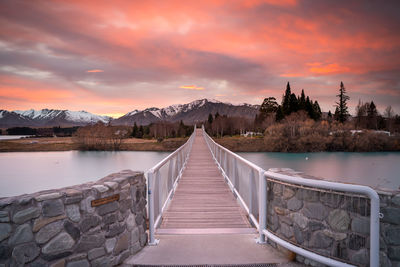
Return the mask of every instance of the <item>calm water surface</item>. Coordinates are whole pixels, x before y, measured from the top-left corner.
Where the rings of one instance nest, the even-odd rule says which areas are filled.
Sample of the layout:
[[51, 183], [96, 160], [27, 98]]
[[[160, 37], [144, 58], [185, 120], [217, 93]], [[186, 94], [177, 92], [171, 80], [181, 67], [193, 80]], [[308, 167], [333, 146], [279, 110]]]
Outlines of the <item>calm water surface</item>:
[[91, 181], [96, 181], [112, 173], [127, 169], [139, 171], [146, 171], [167, 156], [170, 152], [138, 152], [134, 151], [112, 152], [92, 152], [68, 151], [66, 152], [20, 152], [0, 153], [0, 197], [20, 195], [26, 193], [32, 193], [42, 190], [59, 188]]
[[[47, 189], [54, 189], [97, 180], [109, 174], [126, 169], [141, 171], [146, 171], [167, 156], [170, 152], [89, 152], [69, 151], [67, 152], [22, 152], [0, 153], [0, 197], [19, 195], [26, 193], [31, 193]], [[380, 153], [349, 153], [333, 152], [311, 153], [272, 153], [256, 152], [254, 153], [238, 153], [243, 157], [253, 162], [266, 170], [270, 168], [290, 168], [314, 176], [324, 178], [328, 180], [367, 185], [377, 188], [394, 190], [400, 187], [400, 152]]]
[[312, 176], [324, 178], [327, 180], [367, 185], [375, 188], [395, 190], [400, 188], [400, 152], [370, 152], [366, 153], [332, 152], [308, 153], [271, 153], [259, 152], [251, 153], [237, 153], [241, 156], [258, 165], [266, 170], [270, 168], [290, 168], [296, 171], [299, 171]]
[[0, 140], [14, 140], [23, 138], [30, 137], [30, 135], [0, 135]]

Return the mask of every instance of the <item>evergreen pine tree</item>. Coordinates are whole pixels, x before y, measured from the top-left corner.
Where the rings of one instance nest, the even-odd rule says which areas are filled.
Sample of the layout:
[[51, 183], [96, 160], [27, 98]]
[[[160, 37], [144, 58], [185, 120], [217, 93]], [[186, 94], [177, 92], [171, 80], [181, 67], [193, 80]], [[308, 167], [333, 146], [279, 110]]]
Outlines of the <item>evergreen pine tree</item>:
[[288, 81], [285, 93], [282, 99], [282, 110], [284, 115], [289, 115], [290, 113], [290, 104], [291, 90], [289, 82]]
[[[347, 102], [350, 98], [346, 94], [346, 90], [343, 84], [343, 82], [341, 82], [340, 86], [339, 93], [337, 96], [339, 99], [338, 103], [337, 101], [336, 104], [337, 110], [338, 112], [336, 120], [337, 120], [342, 123], [346, 121], [349, 115], [347, 104]], [[336, 116], [336, 112], [335, 110], [335, 114]]]
[[134, 137], [136, 137], [138, 131], [138, 127], [136, 123], [137, 122], [135, 122], [133, 127], [131, 136]]
[[277, 122], [281, 121], [284, 117], [284, 112], [283, 114], [282, 106], [278, 106], [278, 108], [276, 114], [276, 120]]
[[211, 124], [212, 124], [213, 121], [213, 117], [211, 113], [210, 113], [208, 117], [208, 123]]

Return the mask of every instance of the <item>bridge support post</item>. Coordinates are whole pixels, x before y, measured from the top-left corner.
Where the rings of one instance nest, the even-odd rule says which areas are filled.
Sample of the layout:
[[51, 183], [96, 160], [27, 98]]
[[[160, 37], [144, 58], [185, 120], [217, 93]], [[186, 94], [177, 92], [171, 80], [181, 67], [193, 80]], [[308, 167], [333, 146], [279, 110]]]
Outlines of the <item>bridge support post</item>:
[[264, 230], [266, 230], [267, 212], [267, 183], [264, 171], [259, 171], [258, 175], [259, 177], [259, 206], [258, 204], [259, 210], [259, 237], [257, 241], [257, 243], [258, 243], [262, 244], [266, 242], [265, 237]]
[[149, 245], [153, 246], [158, 244], [159, 242], [160, 241], [155, 239], [155, 234], [154, 215], [154, 173], [149, 171], [148, 176], [148, 193], [149, 221], [149, 241], [148, 245]]

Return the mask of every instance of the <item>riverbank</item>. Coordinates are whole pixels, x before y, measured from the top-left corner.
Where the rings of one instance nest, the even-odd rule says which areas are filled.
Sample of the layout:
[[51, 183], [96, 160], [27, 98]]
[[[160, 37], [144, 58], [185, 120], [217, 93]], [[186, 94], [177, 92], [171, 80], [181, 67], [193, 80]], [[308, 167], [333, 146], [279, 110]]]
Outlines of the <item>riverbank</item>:
[[[0, 141], [0, 152], [35, 152], [58, 151], [80, 150], [80, 144], [72, 137], [52, 137], [50, 138], [29, 138], [14, 140], [4, 140]], [[125, 151], [174, 151], [186, 142], [187, 138], [174, 138], [166, 139], [161, 142], [153, 139], [150, 140], [146, 139], [130, 138], [122, 140], [121, 148], [118, 150]]]

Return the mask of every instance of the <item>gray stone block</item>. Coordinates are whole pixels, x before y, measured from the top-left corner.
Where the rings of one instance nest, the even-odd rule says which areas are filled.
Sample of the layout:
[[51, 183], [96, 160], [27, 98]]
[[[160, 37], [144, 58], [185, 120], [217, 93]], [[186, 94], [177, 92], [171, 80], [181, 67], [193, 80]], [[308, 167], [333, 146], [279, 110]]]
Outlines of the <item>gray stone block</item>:
[[335, 209], [329, 213], [328, 220], [327, 220], [332, 229], [336, 231], [341, 231], [341, 232], [345, 231], [349, 228], [350, 222], [350, 218], [349, 214], [345, 211], [340, 209]]
[[380, 220], [383, 222], [391, 223], [392, 224], [400, 225], [400, 210], [399, 208], [389, 207], [384, 207], [380, 209], [383, 215], [383, 218]]
[[55, 200], [47, 200], [43, 201], [42, 208], [43, 216], [46, 217], [53, 217], [64, 214], [64, 206], [63, 202], [59, 199]]
[[80, 223], [79, 227], [83, 233], [87, 232], [89, 229], [95, 227], [99, 225], [101, 221], [101, 219], [99, 216], [91, 215], [87, 215]]
[[91, 267], [112, 267], [114, 265], [113, 262], [113, 258], [108, 256], [104, 256], [104, 257], [99, 258], [91, 261]]
[[289, 199], [287, 203], [287, 208], [292, 211], [296, 211], [300, 210], [303, 206], [303, 203], [300, 199], [299, 201], [296, 197], [292, 197], [294, 198]]
[[14, 214], [13, 218], [13, 222], [18, 223], [16, 224], [21, 224], [31, 219], [39, 217], [40, 213], [40, 210], [36, 207], [32, 207], [25, 209], [18, 212]]
[[109, 226], [109, 231], [105, 234], [106, 238], [114, 237], [115, 236], [121, 233], [126, 229], [126, 225], [123, 223], [114, 223]]
[[366, 249], [362, 249], [358, 251], [351, 256], [351, 261], [354, 265], [355, 264], [363, 266], [367, 266], [369, 263], [369, 259], [368, 250]]
[[82, 260], [70, 262], [67, 263], [66, 267], [90, 267], [90, 265], [88, 261], [89, 260], [84, 259]]
[[95, 248], [89, 251], [88, 254], [88, 258], [89, 260], [93, 260], [100, 257], [104, 256], [106, 253], [105, 249], [103, 248], [105, 247], [101, 247], [99, 248]]
[[350, 234], [349, 237], [348, 245], [350, 249], [357, 250], [358, 250], [365, 247], [366, 245], [366, 238], [356, 234]]
[[314, 232], [311, 236], [311, 238], [309, 242], [309, 246], [313, 248], [323, 248], [323, 249], [327, 248], [331, 246], [333, 242], [333, 239], [327, 236], [321, 231], [316, 231], [318, 232]]
[[126, 231], [126, 232], [117, 238], [117, 240], [113, 253], [114, 255], [118, 255], [119, 254], [123, 251], [128, 249], [129, 245], [129, 232]]
[[23, 224], [16, 229], [13, 235], [9, 238], [8, 243], [13, 246], [23, 243], [29, 242], [33, 240], [33, 235], [32, 230], [29, 224]]
[[391, 202], [396, 205], [399, 206], [400, 206], [400, 194], [395, 195], [397, 196], [392, 197]]
[[64, 228], [67, 233], [76, 241], [80, 236], [80, 232], [79, 228], [74, 225], [74, 224], [69, 221], [65, 221], [64, 224]]
[[40, 252], [40, 248], [33, 242], [29, 243], [27, 243], [20, 245], [16, 246], [13, 250], [12, 255], [13, 259], [19, 264], [25, 264], [31, 262], [38, 257]]
[[343, 198], [343, 196], [338, 194], [330, 193], [322, 193], [320, 196], [320, 201], [325, 205], [332, 208], [338, 208], [340, 205]]
[[[107, 253], [111, 253], [114, 249], [116, 242], [116, 238], [114, 237], [115, 238], [110, 238], [106, 239], [105, 244], [105, 246]], [[139, 239], [139, 233], [138, 229], [136, 229], [137, 231], [137, 242]], [[133, 232], [132, 233], [133, 235]]]
[[307, 217], [311, 219], [323, 220], [327, 217], [328, 213], [328, 211], [326, 207], [320, 203], [307, 203], [306, 205], [305, 203], [305, 208], [302, 210], [304, 211], [303, 214]]
[[392, 260], [400, 261], [400, 246], [390, 246], [388, 249], [388, 257]]
[[62, 221], [57, 221], [47, 225], [40, 229], [38, 233], [36, 235], [35, 239], [38, 244], [44, 244], [60, 232], [63, 228], [63, 226]]
[[137, 228], [133, 229], [131, 232], [130, 230], [131, 234], [131, 245], [132, 245], [138, 242], [139, 240], [140, 232], [139, 234], [139, 230], [140, 229]]
[[132, 231], [136, 226], [135, 215], [131, 213], [130, 213], [127, 219], [126, 220], [127, 229], [130, 231]]
[[42, 248], [42, 252], [45, 259], [49, 259], [50, 260], [59, 258], [67, 256], [67, 255], [71, 254], [71, 250], [75, 244], [75, 242], [73, 239], [69, 234], [65, 232], [62, 232], [52, 239]]
[[53, 199], [57, 199], [63, 196], [60, 194], [62, 193], [56, 192], [52, 193], [45, 194], [35, 197], [36, 200], [40, 202], [41, 201], [43, 201]]
[[100, 235], [86, 235], [82, 236], [78, 244], [76, 251], [79, 252], [85, 252], [90, 250], [96, 248], [103, 246], [105, 242], [105, 240], [104, 236], [99, 234]]
[[295, 194], [295, 191], [290, 188], [286, 186], [285, 185], [283, 192], [283, 197], [284, 199], [288, 199], [292, 198]]
[[116, 213], [110, 213], [112, 214], [108, 214], [104, 216], [103, 217], [103, 223], [106, 225], [114, 223], [118, 221], [118, 218]]
[[9, 214], [8, 211], [0, 211], [0, 223], [2, 223], [9, 222], [10, 220]]
[[41, 217], [35, 220], [34, 223], [33, 228], [33, 232], [37, 232], [38, 231], [43, 227], [53, 222], [66, 218], [65, 215], [61, 215], [59, 216], [47, 218], [45, 217]]
[[294, 213], [292, 214], [291, 215], [292, 219], [296, 226], [297, 225], [303, 229], [307, 227], [308, 223], [309, 220], [304, 216], [300, 213]]
[[390, 226], [385, 229], [385, 239], [389, 245], [396, 245], [396, 246], [400, 245], [400, 226]]
[[0, 244], [0, 260], [6, 260], [10, 258], [11, 258], [12, 248], [5, 243], [4, 244]]
[[83, 199], [83, 196], [81, 195], [76, 195], [78, 196], [73, 196], [65, 198], [64, 204], [66, 205], [78, 203]]
[[0, 241], [1, 241], [7, 238], [11, 235], [12, 228], [10, 224], [6, 223], [0, 223]]
[[93, 196], [88, 196], [88, 197], [81, 201], [81, 205], [80, 208], [81, 210], [86, 212], [89, 213], [93, 213], [95, 210], [95, 208], [91, 206], [91, 201], [95, 199]]
[[280, 229], [280, 230], [282, 234], [285, 238], [290, 239], [293, 237], [294, 233], [293, 227], [290, 226], [285, 223], [282, 223]]
[[129, 258], [130, 254], [130, 251], [128, 250], [124, 251], [117, 257], [115, 264], [116, 263], [117, 265], [121, 265], [123, 262], [124, 261], [128, 258]]
[[104, 215], [108, 213], [114, 212], [114, 211], [118, 210], [119, 206], [117, 201], [113, 201], [115, 202], [112, 202], [102, 205], [98, 207], [97, 206], [97, 211], [100, 216]]
[[368, 234], [370, 233], [370, 219], [365, 217], [355, 217], [357, 218], [353, 218], [351, 224], [351, 230], [354, 232], [367, 235]]
[[67, 205], [66, 208], [66, 212], [67, 216], [71, 221], [75, 222], [79, 222], [81, 218], [80, 210], [78, 205]]

